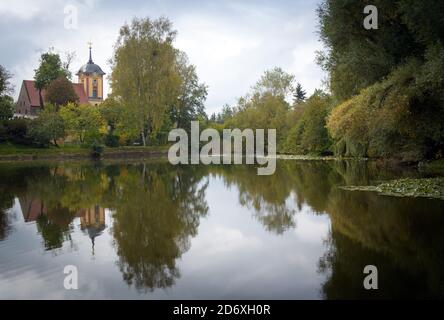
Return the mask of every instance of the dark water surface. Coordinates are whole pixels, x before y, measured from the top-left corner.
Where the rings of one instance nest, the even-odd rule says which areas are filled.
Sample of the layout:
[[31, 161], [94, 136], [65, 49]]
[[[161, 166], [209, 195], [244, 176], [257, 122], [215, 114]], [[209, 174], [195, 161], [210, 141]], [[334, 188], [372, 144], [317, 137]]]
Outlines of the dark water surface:
[[[347, 185], [365, 185], [392, 178], [422, 176], [417, 171], [397, 171], [378, 168], [374, 163], [358, 162], [309, 162], [279, 159], [276, 173], [271, 176], [256, 176], [256, 168], [243, 166], [197, 166], [175, 167], [163, 162], [127, 163], [0, 164], [0, 298], [62, 299], [89, 298], [210, 299], [282, 299], [393, 298], [444, 298], [444, 201], [439, 200], [386, 197], [374, 193], [345, 191], [337, 187]], [[379, 289], [374, 291], [363, 290], [364, 267], [370, 264], [377, 266], [379, 273]], [[73, 265], [78, 268], [79, 290], [66, 290], [63, 285], [65, 265]]]

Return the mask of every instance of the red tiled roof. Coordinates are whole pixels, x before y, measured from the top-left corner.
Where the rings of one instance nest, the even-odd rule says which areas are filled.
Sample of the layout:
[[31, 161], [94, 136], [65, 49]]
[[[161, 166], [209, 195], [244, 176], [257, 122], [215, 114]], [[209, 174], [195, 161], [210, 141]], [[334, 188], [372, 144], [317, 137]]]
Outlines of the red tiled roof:
[[[23, 80], [30, 102], [31, 106], [36, 107], [40, 107], [40, 102], [38, 90], [35, 88], [34, 81], [30, 80]], [[88, 99], [84, 91], [83, 85], [78, 83], [72, 83], [75, 92], [79, 98], [79, 103], [82, 104], [86, 104], [88, 103]], [[45, 90], [42, 90], [42, 95], [44, 102], [45, 100]]]

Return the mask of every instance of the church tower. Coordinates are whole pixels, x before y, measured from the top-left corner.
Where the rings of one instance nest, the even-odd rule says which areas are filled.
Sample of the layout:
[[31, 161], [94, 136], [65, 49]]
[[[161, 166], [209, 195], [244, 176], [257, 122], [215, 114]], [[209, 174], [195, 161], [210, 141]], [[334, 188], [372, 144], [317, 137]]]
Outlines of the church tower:
[[89, 46], [89, 61], [84, 65], [80, 68], [77, 74], [78, 78], [78, 82], [82, 84], [84, 88], [85, 93], [88, 98], [89, 103], [93, 105], [98, 105], [103, 102], [103, 75], [106, 75], [99, 66], [93, 63], [92, 56], [92, 44], [90, 41]]

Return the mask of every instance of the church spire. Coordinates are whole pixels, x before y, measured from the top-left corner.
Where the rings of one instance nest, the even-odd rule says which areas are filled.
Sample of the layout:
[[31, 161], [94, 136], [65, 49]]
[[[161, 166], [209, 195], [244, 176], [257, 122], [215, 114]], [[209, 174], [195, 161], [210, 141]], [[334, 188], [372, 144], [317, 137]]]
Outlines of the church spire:
[[92, 42], [90, 41], [88, 42], [89, 48], [89, 59], [88, 63], [92, 64], [93, 63], [92, 58]]

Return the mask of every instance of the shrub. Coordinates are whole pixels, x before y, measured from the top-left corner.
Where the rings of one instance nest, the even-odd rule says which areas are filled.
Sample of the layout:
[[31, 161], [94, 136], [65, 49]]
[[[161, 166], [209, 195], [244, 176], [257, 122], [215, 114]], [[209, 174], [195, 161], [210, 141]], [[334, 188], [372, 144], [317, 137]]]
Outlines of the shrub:
[[90, 153], [93, 158], [100, 158], [103, 153], [104, 149], [102, 145], [97, 141], [99, 140], [94, 140], [91, 144], [91, 153]]
[[0, 124], [0, 143], [8, 141], [7, 140], [7, 131], [5, 127], [1, 121]]
[[107, 133], [104, 140], [105, 146], [110, 147], [118, 147], [119, 145], [119, 143], [120, 137], [116, 135], [108, 134]]
[[63, 119], [55, 110], [55, 107], [50, 105], [46, 105], [44, 112], [40, 112], [38, 117], [30, 123], [28, 135], [30, 139], [32, 139], [35, 145], [42, 147], [48, 146], [50, 142], [57, 146], [57, 140], [63, 138], [65, 135], [65, 127]]
[[4, 126], [6, 133], [6, 140], [12, 143], [16, 144], [31, 145], [33, 141], [27, 136], [29, 120], [25, 119], [12, 119], [4, 122]]

